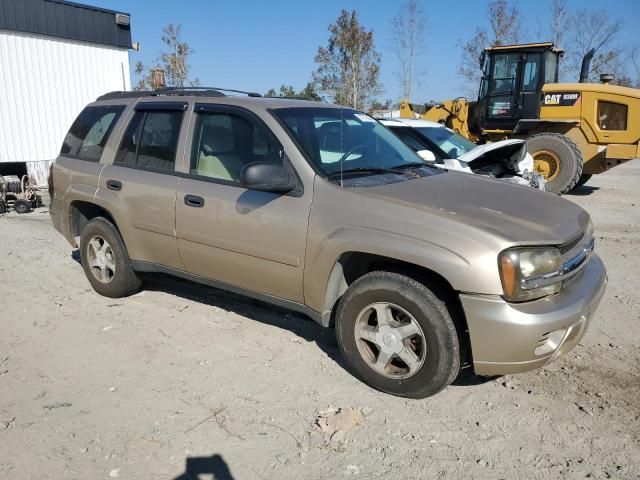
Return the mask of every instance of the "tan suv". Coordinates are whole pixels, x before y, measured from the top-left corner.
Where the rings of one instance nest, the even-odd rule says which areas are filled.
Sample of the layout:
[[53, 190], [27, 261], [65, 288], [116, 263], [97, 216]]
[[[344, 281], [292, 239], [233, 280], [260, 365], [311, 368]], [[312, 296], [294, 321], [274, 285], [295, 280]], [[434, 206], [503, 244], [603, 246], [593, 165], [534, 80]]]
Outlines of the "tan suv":
[[220, 90], [164, 90], [156, 93], [114, 92], [85, 107], [71, 128], [50, 174], [52, 223], [79, 252], [87, 278], [97, 292], [114, 298], [129, 295], [140, 289], [142, 272], [163, 272], [237, 292], [305, 313], [325, 327], [335, 327], [339, 346], [352, 372], [373, 387], [402, 397], [429, 397], [449, 385], [465, 365], [472, 365], [479, 376], [521, 372], [547, 364], [579, 343], [606, 287], [604, 263], [593, 253], [593, 228], [589, 215], [580, 207], [554, 195], [477, 176], [430, 168], [388, 129], [370, 117], [353, 109], [314, 102], [226, 95]]

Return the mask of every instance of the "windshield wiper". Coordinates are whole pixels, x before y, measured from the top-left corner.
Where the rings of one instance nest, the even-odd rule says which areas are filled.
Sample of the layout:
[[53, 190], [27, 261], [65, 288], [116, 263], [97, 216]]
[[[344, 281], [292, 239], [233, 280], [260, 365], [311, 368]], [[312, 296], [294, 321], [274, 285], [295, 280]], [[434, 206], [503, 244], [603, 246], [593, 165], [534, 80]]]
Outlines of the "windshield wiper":
[[365, 167], [364, 167], [356, 168], [347, 169], [340, 171], [335, 171], [329, 174], [328, 173], [328, 178], [336, 178], [342, 175], [350, 175], [359, 173], [368, 174], [383, 174], [388, 173], [397, 174], [399, 173], [396, 167], [392, 168]]
[[421, 162], [413, 162], [411, 163], [410, 163], [399, 165], [392, 167], [390, 167], [391, 170], [395, 170], [411, 168], [416, 168], [428, 166], [425, 163]]

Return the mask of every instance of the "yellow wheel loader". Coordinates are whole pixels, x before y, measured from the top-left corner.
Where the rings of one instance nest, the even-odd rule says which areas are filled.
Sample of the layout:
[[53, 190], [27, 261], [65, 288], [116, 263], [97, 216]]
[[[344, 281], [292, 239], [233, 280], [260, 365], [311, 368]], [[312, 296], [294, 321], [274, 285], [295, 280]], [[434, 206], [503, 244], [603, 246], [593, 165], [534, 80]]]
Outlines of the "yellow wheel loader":
[[422, 118], [442, 123], [475, 142], [493, 141], [509, 138], [525, 138], [537, 171], [547, 179], [547, 191], [564, 193], [585, 182], [593, 175], [640, 156], [640, 89], [610, 85], [613, 76], [601, 75], [602, 84], [586, 83], [593, 51], [588, 52], [583, 59], [579, 83], [558, 83], [558, 64], [564, 52], [552, 43], [500, 46], [486, 49], [480, 60], [483, 75], [477, 101], [470, 102], [463, 98], [422, 106], [409, 104], [406, 100], [401, 103], [400, 116], [407, 118]]

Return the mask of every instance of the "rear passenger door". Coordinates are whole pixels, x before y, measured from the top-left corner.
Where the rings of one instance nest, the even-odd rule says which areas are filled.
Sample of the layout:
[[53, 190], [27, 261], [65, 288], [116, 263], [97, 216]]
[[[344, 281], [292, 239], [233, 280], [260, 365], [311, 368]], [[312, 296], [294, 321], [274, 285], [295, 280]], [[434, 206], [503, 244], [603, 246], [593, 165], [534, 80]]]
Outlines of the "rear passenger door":
[[257, 292], [299, 302], [303, 300], [303, 271], [308, 219], [312, 192], [295, 191], [285, 195], [246, 189], [240, 182], [242, 167], [257, 161], [279, 163], [287, 162], [287, 166], [295, 173], [283, 153], [283, 148], [269, 128], [254, 114], [243, 108], [208, 104], [195, 104], [189, 169], [179, 186], [176, 204], [176, 230], [180, 255], [188, 272]]
[[107, 165], [102, 172], [97, 197], [113, 214], [124, 239], [130, 256], [134, 261], [158, 264], [171, 268], [184, 269], [178, 254], [175, 232], [175, 210], [176, 192], [179, 180], [175, 167], [183, 145], [180, 140], [180, 134], [187, 106], [186, 102], [141, 102], [136, 105], [122, 139], [112, 165]]

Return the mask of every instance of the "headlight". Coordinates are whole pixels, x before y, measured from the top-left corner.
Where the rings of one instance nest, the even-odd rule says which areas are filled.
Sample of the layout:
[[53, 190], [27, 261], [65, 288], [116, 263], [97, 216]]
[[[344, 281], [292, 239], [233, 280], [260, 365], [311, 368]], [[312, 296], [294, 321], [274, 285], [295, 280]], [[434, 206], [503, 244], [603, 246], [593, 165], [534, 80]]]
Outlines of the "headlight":
[[[498, 262], [504, 293], [504, 298], [509, 301], [518, 302], [532, 300], [556, 293], [560, 290], [561, 281], [549, 284], [547, 280], [558, 274], [562, 267], [562, 259], [559, 250], [554, 247], [533, 247], [529, 248], [514, 248], [503, 251], [499, 256]], [[544, 286], [537, 286], [538, 282]]]

